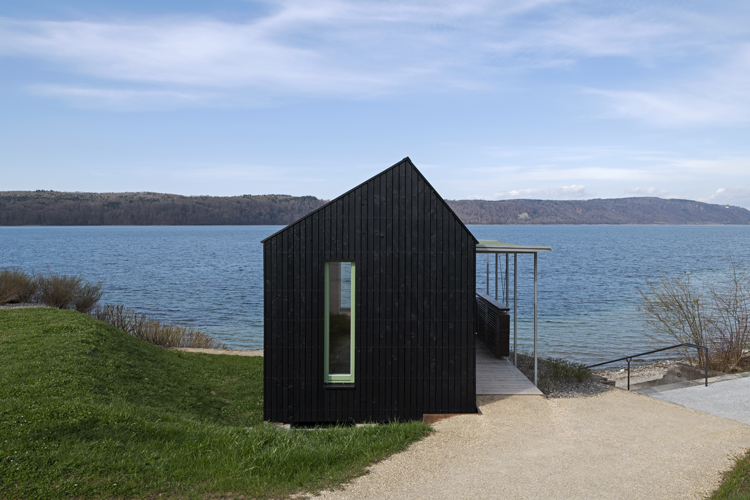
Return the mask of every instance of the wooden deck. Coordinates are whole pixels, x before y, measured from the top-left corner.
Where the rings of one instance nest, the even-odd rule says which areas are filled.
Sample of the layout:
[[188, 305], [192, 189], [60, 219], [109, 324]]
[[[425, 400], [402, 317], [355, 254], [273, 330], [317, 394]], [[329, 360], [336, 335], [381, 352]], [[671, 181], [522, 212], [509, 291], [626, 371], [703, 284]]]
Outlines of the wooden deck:
[[513, 364], [507, 357], [497, 358], [490, 350], [477, 336], [476, 343], [476, 379], [477, 395], [543, 395]]

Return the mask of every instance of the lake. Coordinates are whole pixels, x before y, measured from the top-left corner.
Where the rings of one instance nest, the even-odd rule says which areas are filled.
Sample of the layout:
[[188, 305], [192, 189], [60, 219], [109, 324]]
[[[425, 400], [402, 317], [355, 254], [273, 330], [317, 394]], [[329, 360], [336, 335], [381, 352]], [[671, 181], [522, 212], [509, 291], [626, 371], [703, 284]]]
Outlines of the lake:
[[[263, 349], [262, 259], [260, 241], [282, 226], [105, 226], [101, 227], [0, 227], [0, 267], [13, 267], [31, 271], [79, 274], [87, 280], [104, 282], [103, 303], [122, 304], [167, 323], [194, 325], [235, 349]], [[552, 246], [552, 252], [538, 255], [538, 314], [539, 349], [541, 353], [591, 363], [651, 349], [653, 342], [646, 337], [642, 318], [637, 309], [641, 290], [662, 271], [669, 273], [687, 273], [708, 280], [729, 268], [729, 259], [750, 264], [750, 227], [746, 226], [468, 226], [477, 238], [523, 244]], [[519, 254], [519, 351], [530, 349], [532, 340], [533, 256]], [[477, 255], [477, 287], [485, 290], [485, 255]], [[505, 259], [500, 255], [503, 271]]]

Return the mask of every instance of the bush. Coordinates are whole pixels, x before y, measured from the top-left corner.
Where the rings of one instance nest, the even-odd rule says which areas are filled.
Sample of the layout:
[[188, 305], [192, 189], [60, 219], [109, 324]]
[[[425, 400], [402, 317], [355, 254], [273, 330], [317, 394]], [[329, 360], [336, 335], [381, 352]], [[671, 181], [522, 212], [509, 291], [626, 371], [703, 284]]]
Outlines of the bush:
[[94, 283], [86, 282], [78, 275], [59, 275], [49, 272], [45, 275], [39, 274], [35, 277], [36, 287], [36, 292], [34, 296], [34, 301], [53, 307], [63, 309], [75, 309], [83, 313], [88, 313], [96, 306], [102, 295], [102, 282]]
[[89, 314], [95, 318], [108, 323], [125, 332], [137, 338], [158, 346], [167, 347], [178, 347], [227, 349], [226, 345], [213, 339], [209, 335], [199, 331], [190, 326], [177, 326], [163, 324], [145, 315], [124, 307], [123, 305], [107, 305], [97, 307]]
[[[555, 358], [537, 357], [537, 388], [546, 395], [553, 394], [570, 389], [590, 379], [592, 375], [591, 370], [581, 363], [572, 362], [561, 358]], [[517, 367], [529, 380], [533, 382], [534, 368], [534, 358], [532, 353], [518, 353], [517, 357], [518, 363]]]
[[[708, 347], [708, 364], [711, 369], [728, 372], [737, 371], [740, 367], [745, 349], [750, 348], [750, 275], [732, 261], [730, 272], [714, 282], [692, 283], [689, 275], [671, 276], [661, 273], [657, 281], [647, 283], [647, 291], [639, 291], [644, 301], [638, 310], [646, 316], [645, 324], [653, 333], [648, 335], [651, 339], [661, 343], [692, 343]], [[692, 364], [704, 365], [703, 350], [694, 358], [692, 349], [684, 348], [685, 355]]]
[[0, 305], [8, 303], [18, 303], [29, 302], [35, 294], [36, 288], [36, 284], [34, 278], [20, 270], [8, 269], [7, 268], [0, 271]]
[[49, 274], [45, 275], [40, 274], [36, 276], [36, 285], [35, 301], [55, 308], [64, 309], [70, 309], [75, 298], [76, 292], [80, 285], [81, 279], [76, 275], [72, 276]]
[[86, 282], [77, 275], [60, 275], [51, 273], [32, 275], [19, 270], [3, 269], [0, 273], [0, 305], [8, 303], [21, 303], [34, 302], [62, 309], [75, 309], [83, 313], [87, 313], [96, 306], [102, 295], [102, 282], [94, 283]]
[[73, 307], [78, 311], [86, 314], [96, 307], [103, 294], [102, 289], [102, 282], [96, 283], [82, 283], [77, 289], [75, 298], [73, 301]]

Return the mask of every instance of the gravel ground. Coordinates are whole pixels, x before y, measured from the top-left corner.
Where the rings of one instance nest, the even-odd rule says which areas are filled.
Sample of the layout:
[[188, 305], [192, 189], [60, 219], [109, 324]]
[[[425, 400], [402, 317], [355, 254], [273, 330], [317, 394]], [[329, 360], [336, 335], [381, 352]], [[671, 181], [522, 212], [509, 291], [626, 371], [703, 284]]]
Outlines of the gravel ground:
[[577, 382], [561, 385], [554, 391], [547, 394], [547, 398], [570, 398], [596, 396], [611, 390], [615, 387], [601, 383], [594, 380], [588, 380], [578, 384]]
[[434, 425], [435, 433], [407, 450], [371, 467], [370, 472], [338, 490], [321, 492], [321, 499], [486, 499], [503, 497], [517, 499], [694, 499], [702, 498], [719, 484], [720, 472], [732, 466], [732, 457], [750, 448], [750, 426], [708, 415], [621, 390], [611, 390], [594, 397], [552, 399], [528, 396], [510, 396], [482, 407], [483, 415], [467, 415], [450, 418]]
[[[661, 378], [676, 361], [664, 360], [651, 363], [639, 365], [632, 364], [631, 368], [631, 379]], [[606, 378], [610, 380], [618, 381], [627, 379], [627, 368], [618, 368], [616, 369], [610, 369], [592, 370], [592, 373]]]
[[0, 310], [9, 309], [14, 309], [35, 308], [47, 308], [51, 307], [44, 304], [34, 303], [15, 303], [13, 304], [6, 304], [0, 305]]

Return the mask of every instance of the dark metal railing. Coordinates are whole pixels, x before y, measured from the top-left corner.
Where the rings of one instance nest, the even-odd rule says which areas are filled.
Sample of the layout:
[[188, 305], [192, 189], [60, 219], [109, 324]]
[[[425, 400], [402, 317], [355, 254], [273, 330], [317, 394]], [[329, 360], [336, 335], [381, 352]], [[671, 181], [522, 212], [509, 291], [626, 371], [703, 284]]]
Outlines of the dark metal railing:
[[595, 364], [585, 367], [588, 368], [592, 368], [608, 364], [626, 360], [628, 365], [628, 380], [627, 387], [630, 391], [630, 373], [631, 361], [633, 358], [681, 347], [695, 348], [699, 350], [704, 350], [704, 361], [705, 381], [705, 385], [707, 388], [708, 370], [708, 348], [706, 347], [691, 343], [684, 343], [638, 354], [624, 357], [613, 360]]
[[510, 338], [508, 307], [498, 302], [490, 296], [477, 292], [475, 302], [476, 332], [478, 336], [497, 357], [509, 356]]

